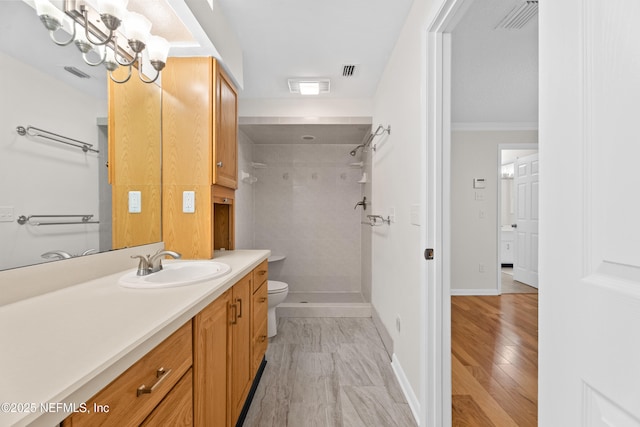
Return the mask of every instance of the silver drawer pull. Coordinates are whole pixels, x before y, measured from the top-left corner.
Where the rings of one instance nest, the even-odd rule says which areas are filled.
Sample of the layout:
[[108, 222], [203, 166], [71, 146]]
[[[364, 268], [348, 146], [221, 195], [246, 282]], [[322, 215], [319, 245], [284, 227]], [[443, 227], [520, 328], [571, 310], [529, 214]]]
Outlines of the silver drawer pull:
[[240, 318], [242, 318], [242, 312], [243, 314], [242, 306], [243, 308], [242, 300], [241, 298], [237, 298], [236, 300], [239, 304], [239, 313], [237, 317]]
[[165, 371], [165, 368], [159, 368], [156, 373], [157, 381], [148, 389], [144, 384], [137, 388], [137, 394], [138, 397], [143, 394], [148, 394], [152, 393], [171, 372], [171, 369]]
[[230, 304], [230, 306], [233, 312], [232, 317], [232, 319], [230, 323], [233, 325], [238, 323], [238, 309], [237, 304], [233, 303], [235, 304]]

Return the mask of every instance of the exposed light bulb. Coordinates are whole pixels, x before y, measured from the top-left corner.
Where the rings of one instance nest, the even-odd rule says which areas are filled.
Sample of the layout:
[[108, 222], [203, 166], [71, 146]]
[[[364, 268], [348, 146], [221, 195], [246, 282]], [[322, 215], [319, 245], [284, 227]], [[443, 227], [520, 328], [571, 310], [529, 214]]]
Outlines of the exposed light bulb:
[[165, 39], [161, 37], [157, 36], [151, 36], [148, 40], [147, 46], [147, 50], [148, 56], [150, 61], [158, 61], [166, 64], [170, 46], [169, 42]]
[[129, 40], [133, 40], [145, 43], [150, 36], [150, 31], [152, 24], [147, 18], [142, 15], [138, 13], [133, 12], [129, 12], [124, 22], [125, 31]]
[[125, 18], [127, 13], [126, 7], [128, 3], [128, 0], [98, 0], [97, 3], [98, 10], [100, 14], [105, 14], [110, 15], [117, 18], [121, 20]]

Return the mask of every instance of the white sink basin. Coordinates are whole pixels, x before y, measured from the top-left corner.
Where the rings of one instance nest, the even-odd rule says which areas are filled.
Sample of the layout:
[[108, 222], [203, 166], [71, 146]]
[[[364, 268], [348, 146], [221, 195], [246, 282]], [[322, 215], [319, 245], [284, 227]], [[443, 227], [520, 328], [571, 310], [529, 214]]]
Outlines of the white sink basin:
[[152, 289], [185, 286], [220, 277], [228, 273], [231, 269], [230, 265], [215, 261], [201, 260], [203, 261], [179, 261], [163, 264], [163, 270], [144, 276], [137, 276], [137, 269], [127, 273], [119, 279], [119, 284], [124, 287]]

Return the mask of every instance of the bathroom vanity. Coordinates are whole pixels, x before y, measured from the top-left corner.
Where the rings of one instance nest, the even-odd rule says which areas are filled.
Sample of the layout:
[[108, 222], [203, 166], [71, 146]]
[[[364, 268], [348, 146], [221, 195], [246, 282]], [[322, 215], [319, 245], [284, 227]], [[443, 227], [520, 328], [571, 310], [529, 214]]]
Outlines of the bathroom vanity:
[[[7, 402], [14, 406], [0, 412], [0, 425], [52, 426], [62, 421], [64, 426], [105, 425], [165, 425], [234, 426], [248, 406], [248, 398], [258, 381], [265, 364], [266, 338], [266, 301], [267, 259], [270, 253], [266, 250], [218, 251], [214, 260], [231, 265], [231, 272], [219, 278], [191, 285], [159, 289], [132, 289], [119, 286], [118, 279], [136, 264], [130, 260], [127, 269], [0, 306], [0, 338], [4, 344], [0, 356], [0, 402]], [[12, 276], [3, 272], [0, 281], [3, 288], [10, 285], [5, 279]], [[99, 262], [100, 255], [80, 263]], [[134, 248], [117, 252], [140, 250]], [[38, 268], [57, 268], [52, 265]]]

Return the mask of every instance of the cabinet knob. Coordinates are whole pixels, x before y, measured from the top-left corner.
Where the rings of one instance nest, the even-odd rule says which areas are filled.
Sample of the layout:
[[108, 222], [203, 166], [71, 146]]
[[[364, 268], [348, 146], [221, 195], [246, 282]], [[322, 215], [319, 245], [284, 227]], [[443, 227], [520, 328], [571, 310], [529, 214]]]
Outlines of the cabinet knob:
[[262, 296], [259, 300], [260, 303], [263, 303], [267, 301], [267, 298], [263, 297]]
[[223, 163], [224, 162], [220, 161], [216, 163], [216, 166], [219, 167], [223, 167]]

